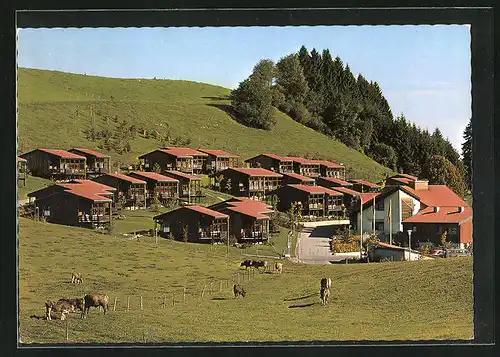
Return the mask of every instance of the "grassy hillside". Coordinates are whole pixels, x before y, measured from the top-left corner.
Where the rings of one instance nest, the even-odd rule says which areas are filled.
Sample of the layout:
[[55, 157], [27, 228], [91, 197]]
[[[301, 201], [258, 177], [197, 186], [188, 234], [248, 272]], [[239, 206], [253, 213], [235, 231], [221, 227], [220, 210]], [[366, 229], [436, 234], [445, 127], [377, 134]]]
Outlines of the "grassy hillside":
[[[125, 119], [139, 127], [145, 125], [156, 129], [161, 133], [170, 132], [171, 137], [190, 138], [192, 147], [205, 147], [225, 149], [240, 154], [244, 160], [263, 151], [284, 155], [291, 153], [300, 155], [315, 154], [344, 163], [352, 172], [354, 177], [375, 180], [381, 179], [389, 170], [360, 153], [294, 121], [279, 111], [275, 111], [277, 125], [270, 131], [248, 128], [234, 121], [224, 110], [230, 102], [218, 99], [230, 93], [226, 88], [200, 83], [184, 81], [140, 79], [117, 79], [20, 68], [18, 86], [20, 151], [26, 151], [39, 147], [58, 147], [67, 148], [78, 146], [97, 148], [97, 143], [87, 140], [84, 131], [93, 124], [89, 106], [93, 107], [94, 125], [98, 128], [116, 125], [110, 118]], [[157, 147], [159, 143], [155, 140], [145, 138], [138, 135], [131, 144], [132, 150], [128, 153], [121, 155], [111, 152], [113, 160], [129, 163], [136, 162], [138, 156]]]
[[[344, 340], [471, 339], [473, 332], [472, 258], [454, 258], [431, 261], [337, 265], [304, 265], [285, 262], [283, 274], [258, 274], [242, 283], [247, 291], [246, 299], [232, 299], [231, 288], [224, 285], [219, 293], [219, 285], [239, 270], [240, 254], [238, 249], [232, 247], [229, 255], [225, 255], [226, 247], [183, 243], [161, 239], [157, 247], [153, 239], [141, 237], [140, 242], [97, 234], [87, 230], [36, 222], [21, 218], [19, 239], [20, 289], [20, 336], [24, 343], [66, 343], [66, 321], [49, 321], [35, 318], [43, 315], [44, 300], [82, 296], [86, 293], [108, 293], [112, 305], [118, 299], [116, 310], [105, 316], [93, 309], [85, 321], [74, 315], [68, 317], [68, 342], [137, 342], [221, 341]], [[318, 305], [318, 291], [319, 279], [327, 275], [333, 279], [331, 302], [326, 306]], [[85, 279], [83, 284], [69, 284], [72, 270], [82, 273]], [[201, 296], [201, 290], [211, 282], [215, 291]], [[187, 288], [186, 303], [182, 302], [183, 287]], [[126, 311], [126, 298], [130, 296], [130, 311]], [[167, 308], [161, 308], [165, 293], [167, 298]], [[143, 296], [144, 310], [140, 310], [140, 296]], [[176, 303], [172, 307], [172, 292]]]

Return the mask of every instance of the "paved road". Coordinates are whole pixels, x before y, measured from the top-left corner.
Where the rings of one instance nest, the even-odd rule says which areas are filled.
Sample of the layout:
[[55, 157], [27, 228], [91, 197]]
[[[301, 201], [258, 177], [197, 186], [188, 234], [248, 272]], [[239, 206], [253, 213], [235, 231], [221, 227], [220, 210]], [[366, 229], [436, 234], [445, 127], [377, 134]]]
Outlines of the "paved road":
[[333, 232], [333, 226], [320, 226], [313, 228], [303, 228], [302, 232], [299, 233], [299, 240], [297, 250], [298, 260], [303, 263], [310, 264], [330, 264], [330, 262], [343, 260], [345, 257], [334, 256], [330, 250], [329, 239]]

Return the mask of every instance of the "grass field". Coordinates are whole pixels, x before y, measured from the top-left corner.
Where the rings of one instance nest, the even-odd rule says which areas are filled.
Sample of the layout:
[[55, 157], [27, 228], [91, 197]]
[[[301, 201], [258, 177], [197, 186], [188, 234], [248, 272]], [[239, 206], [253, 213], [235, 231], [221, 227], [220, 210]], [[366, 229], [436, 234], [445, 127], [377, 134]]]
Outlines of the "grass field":
[[[248, 294], [245, 299], [233, 299], [230, 286], [219, 291], [219, 285], [238, 271], [242, 257], [238, 248], [231, 248], [226, 257], [226, 246], [191, 244], [161, 239], [156, 247], [152, 238], [141, 237], [139, 241], [109, 236], [82, 229], [36, 222], [21, 217], [19, 241], [20, 285], [20, 336], [23, 343], [66, 343], [66, 321], [49, 321], [35, 318], [44, 315], [44, 300], [66, 297], [79, 297], [87, 293], [107, 293], [112, 306], [117, 297], [117, 309], [104, 316], [94, 309], [84, 321], [77, 315], [68, 316], [68, 342], [136, 342], [244, 341], [359, 340], [471, 339], [473, 332], [473, 286], [471, 258], [451, 258], [432, 261], [334, 265], [302, 265], [284, 261], [284, 274], [258, 274], [242, 282]], [[331, 301], [326, 307], [318, 303], [319, 279], [326, 276], [332, 277], [333, 283]], [[83, 284], [69, 284], [72, 270], [82, 273], [85, 279]], [[202, 289], [210, 282], [214, 284], [212, 293], [207, 292], [201, 297]], [[183, 287], [187, 288], [186, 303], [182, 301]], [[130, 297], [130, 311], [126, 311], [126, 297]], [[165, 294], [167, 298], [167, 308], [161, 308]], [[140, 296], [143, 297], [144, 310], [140, 310]], [[172, 307], [172, 292], [176, 303]]]
[[51, 185], [53, 182], [47, 179], [45, 179], [38, 177], [28, 175], [26, 179], [26, 186], [19, 185], [18, 190], [18, 195], [19, 199], [24, 199], [28, 198], [27, 195], [29, 193], [40, 189]]
[[[18, 90], [19, 108], [18, 123], [20, 151], [24, 152], [39, 147], [59, 148], [84, 147], [98, 149], [98, 143], [87, 140], [84, 131], [92, 126], [92, 120], [97, 128], [116, 125], [111, 118], [125, 119], [139, 127], [144, 126], [155, 129], [162, 134], [169, 132], [172, 138], [178, 137], [191, 140], [190, 146], [195, 148], [200, 146], [227, 150], [240, 155], [245, 159], [264, 152], [279, 154], [317, 155], [344, 163], [353, 174], [353, 178], [362, 178], [370, 180], [378, 180], [391, 171], [362, 154], [344, 145], [298, 123], [279, 111], [274, 111], [278, 124], [270, 131], [248, 128], [234, 121], [226, 112], [229, 101], [217, 99], [228, 95], [229, 89], [207, 84], [183, 81], [140, 79], [117, 79], [20, 68], [19, 73]], [[147, 139], [139, 135], [131, 143], [131, 151], [125, 154], [109, 153], [115, 163], [136, 163], [138, 156], [158, 147], [160, 143], [153, 139]]]

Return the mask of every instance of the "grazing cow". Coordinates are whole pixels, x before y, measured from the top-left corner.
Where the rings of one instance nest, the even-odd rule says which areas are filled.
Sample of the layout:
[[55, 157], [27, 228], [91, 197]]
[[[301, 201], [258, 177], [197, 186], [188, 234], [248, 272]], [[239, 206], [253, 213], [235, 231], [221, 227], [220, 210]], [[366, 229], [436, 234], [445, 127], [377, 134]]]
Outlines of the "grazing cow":
[[65, 320], [65, 315], [71, 312], [75, 312], [76, 311], [76, 307], [67, 300], [69, 299], [61, 299], [55, 303], [49, 300], [48, 299], [45, 303], [46, 311], [46, 318], [47, 320], [51, 320], [51, 315], [52, 311], [56, 312], [57, 313], [61, 313], [61, 320]]
[[268, 265], [267, 261], [254, 260], [253, 262], [252, 260], [252, 266], [257, 269], [260, 267], [264, 267], [264, 269], [266, 269]]
[[252, 260], [247, 260], [243, 261], [240, 265], [240, 267], [245, 266], [246, 270], [247, 269], [250, 267], [252, 267]]
[[84, 305], [84, 303], [83, 298], [70, 298], [66, 299], [59, 299], [58, 303], [64, 301], [73, 306], [74, 306], [74, 310], [70, 312], [76, 312], [76, 310], [83, 311]]
[[331, 286], [331, 279], [329, 278], [322, 278], [321, 281], [321, 285], [322, 289], [324, 287], [329, 289]]
[[244, 298], [246, 294], [246, 293], [244, 289], [241, 285], [237, 284], [236, 283], [233, 287], [234, 294], [235, 298], [236, 298], [241, 295]]
[[328, 303], [328, 297], [329, 299], [330, 292], [329, 288], [325, 287], [321, 287], [320, 292], [320, 296], [321, 302], [324, 306], [325, 305]]
[[109, 297], [106, 295], [92, 295], [88, 294], [84, 296], [84, 308], [82, 312], [82, 318], [85, 318], [88, 313], [89, 313], [90, 309], [90, 307], [102, 307], [104, 311], [104, 316], [108, 310], [108, 303]]
[[279, 275], [280, 273], [281, 275], [283, 268], [283, 264], [281, 263], [276, 262], [275, 265], [275, 269]]
[[71, 279], [71, 283], [82, 283], [83, 281], [83, 277], [81, 276], [82, 275], [76, 272], [73, 272], [72, 275]]

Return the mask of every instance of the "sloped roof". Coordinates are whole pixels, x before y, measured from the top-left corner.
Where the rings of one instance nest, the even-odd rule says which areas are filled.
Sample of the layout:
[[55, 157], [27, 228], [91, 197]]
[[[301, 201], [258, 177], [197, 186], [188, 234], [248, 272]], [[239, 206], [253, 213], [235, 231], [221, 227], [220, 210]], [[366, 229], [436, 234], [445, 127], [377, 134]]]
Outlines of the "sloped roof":
[[389, 177], [391, 178], [395, 178], [399, 177], [408, 179], [412, 181], [415, 181], [419, 179], [415, 176], [414, 176], [407, 174], [396, 174], [396, 175]]
[[180, 157], [199, 156], [207, 156], [209, 155], [205, 153], [191, 148], [181, 147], [166, 147], [159, 150], [164, 151], [174, 156]]
[[133, 172], [128, 175], [133, 174], [145, 178], [161, 182], [177, 182], [179, 181], [175, 179], [170, 177], [159, 174], [155, 172], [133, 171], [135, 172]]
[[268, 177], [275, 177], [280, 178], [284, 176], [282, 175], [277, 173], [266, 169], [260, 168], [230, 168], [226, 170], [230, 170], [242, 173], [248, 176], [255, 177], [261, 176]]
[[192, 205], [194, 206], [184, 206], [183, 208], [198, 212], [207, 215], [211, 216], [215, 218], [226, 218], [229, 216], [225, 214], [214, 210], [209, 209], [209, 208], [197, 205]]
[[146, 184], [146, 182], [142, 180], [123, 174], [117, 173], [109, 173], [105, 175], [102, 176], [108, 176], [116, 178], [120, 180], [136, 184]]
[[350, 196], [360, 197], [361, 195], [361, 193], [357, 191], [344, 187], [334, 187], [330, 189], [336, 191], [337, 191]]
[[199, 151], [216, 157], [229, 158], [236, 158], [240, 156], [238, 156], [222, 150], [212, 149], [199, 149]]
[[409, 183], [413, 181], [412, 180], [407, 178], [395, 177], [394, 178], [390, 178], [394, 181], [400, 182], [401, 183], [405, 185], [411, 184]]
[[438, 212], [434, 212], [434, 207], [428, 207], [419, 211], [416, 215], [410, 217], [403, 221], [403, 223], [460, 223], [466, 219], [472, 216], [472, 207], [464, 207], [463, 213], [459, 211], [459, 207], [446, 207], [440, 206]]
[[[237, 212], [243, 214], [247, 216], [253, 217], [257, 219], [267, 219], [271, 218], [267, 215], [263, 214], [259, 208], [255, 206], [249, 205], [247, 205], [243, 204], [245, 205], [240, 205], [236, 206], [228, 207], [225, 209], [230, 211]], [[273, 211], [269, 211], [269, 213], [271, 212]]]
[[309, 164], [320, 165], [320, 163], [319, 162], [315, 160], [307, 159], [300, 157], [286, 156], [288, 157], [284, 157], [284, 158], [300, 164]]
[[344, 168], [344, 166], [338, 163], [332, 161], [324, 160], [311, 160], [317, 162], [322, 166], [325, 166], [329, 168]]
[[174, 170], [169, 170], [164, 172], [165, 176], [171, 176], [183, 178], [187, 179], [191, 181], [201, 181], [201, 178], [197, 176]]
[[68, 183], [72, 183], [72, 182], [84, 185], [88, 185], [94, 187], [95, 187], [96, 190], [107, 191], [116, 191], [116, 188], [114, 187], [108, 186], [91, 180], [75, 179], [73, 180], [72, 180]]
[[286, 157], [280, 156], [275, 154], [263, 153], [265, 154], [260, 154], [249, 159], [245, 160], [245, 162], [247, 162], [260, 156], [265, 156], [279, 161], [290, 162], [294, 161]]
[[321, 186], [312, 186], [297, 184], [289, 184], [291, 185], [286, 185], [305, 192], [310, 193], [316, 194], [325, 193], [332, 196], [341, 196], [344, 194], [343, 193]]
[[86, 154], [94, 156], [100, 158], [110, 158], [110, 156], [101, 153], [90, 149], [82, 148], [74, 148], [71, 150], [76, 150]]
[[282, 173], [283, 177], [290, 177], [305, 182], [313, 182], [316, 181], [312, 178], [301, 175], [296, 173], [288, 172], [286, 173]]
[[111, 192], [104, 190], [100, 187], [92, 185], [87, 183], [83, 184], [77, 183], [71, 184], [56, 184], [59, 186], [64, 188], [65, 192], [84, 198], [88, 199], [95, 202], [111, 202], [112, 200], [102, 195], [107, 195], [112, 194]]
[[360, 193], [360, 195], [362, 202], [363, 205], [368, 202], [373, 201], [373, 198], [377, 197], [380, 194], [375, 192], [376, 193]]
[[361, 184], [367, 186], [371, 188], [379, 188], [380, 186], [376, 184], [369, 181], [360, 179], [355, 179], [357, 180], [349, 180], [352, 182]]
[[338, 184], [342, 186], [352, 186], [353, 184], [347, 181], [342, 180], [337, 178], [329, 177], [320, 177], [321, 179], [334, 183]]
[[87, 159], [83, 156], [79, 155], [63, 150], [55, 149], [51, 149], [39, 148], [32, 151], [31, 152], [38, 150], [44, 152], [63, 158], [76, 159]]

